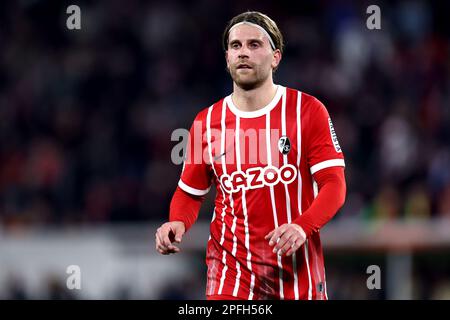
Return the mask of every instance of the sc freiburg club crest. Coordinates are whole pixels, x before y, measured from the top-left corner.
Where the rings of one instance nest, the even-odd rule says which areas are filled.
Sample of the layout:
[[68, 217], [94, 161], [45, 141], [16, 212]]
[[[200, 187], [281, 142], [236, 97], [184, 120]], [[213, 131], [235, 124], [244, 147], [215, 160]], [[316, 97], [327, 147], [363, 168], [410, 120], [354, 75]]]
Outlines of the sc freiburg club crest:
[[281, 136], [278, 142], [278, 147], [280, 152], [284, 155], [288, 154], [291, 148], [291, 144], [289, 138], [286, 136]]

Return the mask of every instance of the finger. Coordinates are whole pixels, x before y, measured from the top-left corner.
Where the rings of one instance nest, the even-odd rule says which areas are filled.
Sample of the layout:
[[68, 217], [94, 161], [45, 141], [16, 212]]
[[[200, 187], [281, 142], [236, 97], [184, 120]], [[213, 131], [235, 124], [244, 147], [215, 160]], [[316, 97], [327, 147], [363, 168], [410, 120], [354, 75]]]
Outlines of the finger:
[[180, 248], [174, 245], [172, 245], [170, 246], [172, 247], [167, 250], [171, 253], [176, 253], [180, 251]]
[[164, 244], [161, 237], [161, 231], [159, 228], [156, 234], [157, 244], [157, 246], [160, 246], [164, 248], [164, 250], [167, 250], [168, 249]]
[[166, 255], [169, 254], [173, 253], [177, 253], [181, 250], [177, 247], [173, 246], [173, 249], [168, 248], [161, 245], [159, 245], [157, 249], [158, 249], [159, 252]]
[[287, 258], [288, 257], [295, 253], [298, 249], [298, 247], [297, 249], [295, 244], [294, 246], [289, 249], [286, 253]]
[[157, 251], [162, 254], [168, 254], [168, 249], [162, 246], [163, 245], [158, 245], [157, 247]]
[[271, 246], [274, 245], [279, 237], [281, 230], [280, 232], [280, 227], [279, 227], [275, 229], [270, 233], [269, 241], [269, 245]]
[[279, 251], [278, 249], [278, 254], [281, 255], [282, 255], [288, 251], [288, 250], [294, 246], [295, 246], [296, 241], [296, 237], [295, 236], [291, 236], [282, 246], [281, 245]]
[[266, 235], [265, 238], [267, 240], [271, 238], [276, 229], [273, 230]]
[[163, 255], [168, 255], [168, 252], [164, 250], [158, 249], [158, 252]]
[[279, 239], [278, 243], [274, 246], [273, 251], [275, 253], [284, 248], [286, 245], [291, 246], [293, 241], [292, 238], [294, 235], [292, 232], [288, 231], [286, 231]]
[[293, 233], [288, 230], [280, 237], [280, 239], [274, 248], [274, 253], [282, 254], [281, 250], [285, 250], [282, 252], [286, 252], [289, 248], [285, 248], [285, 246], [286, 246], [290, 247], [294, 241], [292, 238], [295, 236]]
[[159, 228], [158, 230], [155, 234], [155, 243], [157, 249], [158, 247], [158, 246], [162, 245], [162, 244], [159, 234]]
[[165, 253], [163, 254], [167, 254], [173, 251], [178, 252], [179, 252], [179, 248], [178, 248], [171, 244], [168, 246], [165, 245], [161, 239], [161, 234], [159, 233], [158, 232], [156, 236], [157, 238], [157, 246], [159, 246]]
[[[169, 252], [169, 253], [173, 251], [177, 252], [180, 250], [170, 242], [170, 238], [168, 241], [169, 243], [167, 246], [167, 241], [164, 241], [163, 238], [163, 232], [160, 230], [157, 235], [159, 238], [160, 245], [165, 251]], [[168, 238], [168, 233], [166, 233], [167, 235], [166, 237]]]
[[270, 239], [269, 244], [271, 246], [277, 244], [279, 241], [279, 239], [282, 234], [280, 230], [278, 228], [274, 233]]
[[173, 250], [169, 249], [163, 250], [161, 250], [161, 253], [165, 255], [174, 254], [179, 252], [180, 250], [181, 249], [177, 248]]
[[159, 250], [160, 253], [164, 255], [169, 255], [170, 254], [169, 251], [163, 250]]
[[183, 235], [184, 235], [184, 233], [181, 227], [179, 227], [174, 230], [172, 229], [175, 235], [175, 240], [177, 243], [181, 243]]
[[269, 245], [274, 245], [272, 244], [278, 243], [279, 239], [285, 231], [286, 229], [285, 225], [282, 226], [277, 228], [271, 238], [269, 242]]
[[173, 251], [172, 249], [173, 253], [177, 253], [181, 251], [181, 249], [175, 246], [174, 247]]
[[158, 246], [160, 245], [158, 236], [155, 234], [155, 249], [158, 250]]
[[162, 244], [168, 248], [173, 250], [174, 246], [173, 247], [171, 240], [170, 242], [169, 236], [170, 228], [168, 227], [163, 227], [160, 233], [161, 238], [162, 242]]
[[300, 243], [299, 239], [297, 237], [296, 241], [291, 242], [291, 246], [287, 249], [286, 254], [286, 256], [290, 256], [296, 252], [299, 248], [300, 247], [299, 243]]
[[304, 242], [301, 238], [298, 238], [292, 246], [286, 253], [286, 256], [290, 256], [296, 252], [302, 246]]

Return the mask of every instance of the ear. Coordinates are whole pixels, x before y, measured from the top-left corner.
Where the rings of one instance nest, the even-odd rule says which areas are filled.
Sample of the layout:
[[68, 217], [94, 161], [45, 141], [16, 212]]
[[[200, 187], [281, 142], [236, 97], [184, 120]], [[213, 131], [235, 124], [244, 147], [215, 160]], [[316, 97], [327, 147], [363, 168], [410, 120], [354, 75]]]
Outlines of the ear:
[[225, 58], [227, 66], [227, 69], [229, 69], [229, 62], [228, 55], [228, 51], [229, 50], [225, 51]]
[[282, 56], [281, 50], [277, 49], [273, 52], [273, 58], [272, 63], [271, 65], [273, 69], [277, 67], [279, 67], [278, 66], [281, 60]]

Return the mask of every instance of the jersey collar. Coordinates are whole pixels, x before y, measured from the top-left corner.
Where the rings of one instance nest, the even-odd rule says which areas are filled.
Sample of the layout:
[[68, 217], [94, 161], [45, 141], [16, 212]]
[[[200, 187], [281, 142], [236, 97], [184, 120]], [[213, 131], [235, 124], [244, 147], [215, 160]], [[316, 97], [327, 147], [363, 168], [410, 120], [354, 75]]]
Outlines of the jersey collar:
[[243, 111], [237, 108], [233, 102], [231, 98], [231, 94], [225, 98], [225, 101], [230, 110], [237, 116], [243, 118], [254, 118], [259, 117], [268, 113], [277, 105], [280, 99], [287, 89], [281, 85], [277, 85], [277, 90], [274, 97], [267, 105], [262, 108], [255, 111]]

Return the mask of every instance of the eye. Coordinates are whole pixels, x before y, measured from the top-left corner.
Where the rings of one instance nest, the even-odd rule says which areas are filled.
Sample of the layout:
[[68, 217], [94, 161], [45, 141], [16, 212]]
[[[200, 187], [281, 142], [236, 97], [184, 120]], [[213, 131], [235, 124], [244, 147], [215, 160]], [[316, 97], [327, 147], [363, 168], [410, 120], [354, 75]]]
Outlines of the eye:
[[251, 42], [250, 45], [251, 48], [258, 48], [260, 46], [258, 42]]
[[229, 46], [233, 49], [238, 49], [240, 47], [239, 43], [235, 42], [233, 43]]

